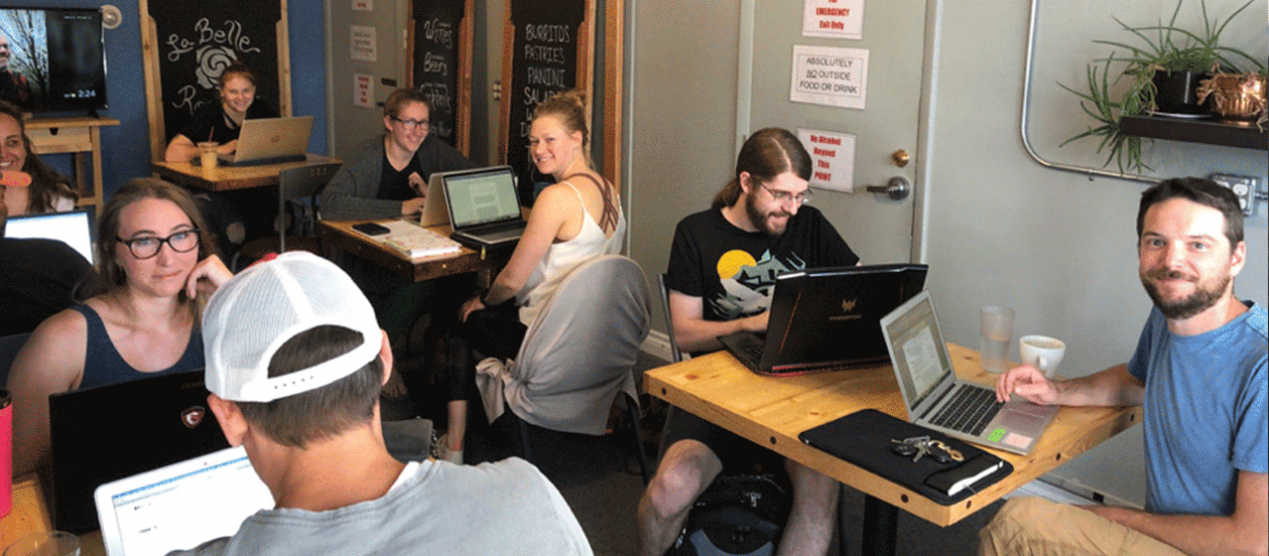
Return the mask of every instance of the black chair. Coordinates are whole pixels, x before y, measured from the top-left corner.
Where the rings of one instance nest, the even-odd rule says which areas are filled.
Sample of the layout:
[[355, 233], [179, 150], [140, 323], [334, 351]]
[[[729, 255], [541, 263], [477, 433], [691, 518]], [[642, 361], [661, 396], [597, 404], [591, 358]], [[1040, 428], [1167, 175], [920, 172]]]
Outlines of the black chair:
[[659, 291], [664, 315], [666, 323], [666, 331], [671, 349], [672, 362], [681, 362], [684, 358], [683, 354], [678, 347], [676, 338], [674, 333], [673, 320], [671, 315], [668, 295], [669, 291], [666, 285], [667, 274], [663, 273], [657, 276]]
[[[341, 167], [341, 163], [322, 164], [301, 166], [284, 170], [279, 173], [278, 196], [278, 207], [279, 229], [277, 238], [261, 238], [248, 242], [234, 255], [231, 267], [238, 271], [241, 257], [253, 262], [270, 252], [283, 253], [289, 250], [293, 251], [302, 250], [321, 255], [321, 245], [313, 232], [319, 217], [317, 198], [321, 190]], [[297, 231], [296, 235], [288, 236], [286, 221], [289, 205], [291, 212], [302, 216], [288, 227]], [[308, 199], [308, 204], [298, 203], [302, 199]]]

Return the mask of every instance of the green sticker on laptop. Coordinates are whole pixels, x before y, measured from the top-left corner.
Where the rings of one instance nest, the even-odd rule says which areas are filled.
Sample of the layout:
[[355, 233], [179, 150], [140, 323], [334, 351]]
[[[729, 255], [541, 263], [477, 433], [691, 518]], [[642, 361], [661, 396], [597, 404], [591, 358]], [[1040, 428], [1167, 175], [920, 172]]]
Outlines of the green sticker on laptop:
[[997, 442], [1001, 440], [1007, 432], [1007, 429], [997, 428], [992, 431], [989, 436], [989, 440], [993, 442]]

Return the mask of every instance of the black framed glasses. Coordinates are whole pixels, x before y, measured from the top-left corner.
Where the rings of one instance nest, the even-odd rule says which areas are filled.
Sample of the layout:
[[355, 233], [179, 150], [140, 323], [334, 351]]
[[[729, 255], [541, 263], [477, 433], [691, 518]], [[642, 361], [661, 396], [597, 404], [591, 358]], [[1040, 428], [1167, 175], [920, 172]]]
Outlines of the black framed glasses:
[[395, 117], [393, 119], [403, 125], [404, 129], [411, 130], [422, 129], [427, 130], [430, 126], [430, 120], [426, 119], [421, 120], [403, 119]]
[[166, 237], [148, 236], [137, 237], [132, 239], [116, 238], [122, 243], [127, 245], [133, 256], [138, 259], [147, 259], [156, 256], [165, 243], [175, 252], [184, 253], [194, 250], [199, 246], [199, 232], [198, 228], [193, 228], [176, 232]]
[[781, 203], [785, 203], [792, 200], [797, 206], [801, 206], [811, 202], [813, 199], [814, 194], [809, 188], [801, 193], [794, 194], [784, 191], [773, 190], [764, 183], [759, 182], [759, 185], [771, 195], [776, 202]]

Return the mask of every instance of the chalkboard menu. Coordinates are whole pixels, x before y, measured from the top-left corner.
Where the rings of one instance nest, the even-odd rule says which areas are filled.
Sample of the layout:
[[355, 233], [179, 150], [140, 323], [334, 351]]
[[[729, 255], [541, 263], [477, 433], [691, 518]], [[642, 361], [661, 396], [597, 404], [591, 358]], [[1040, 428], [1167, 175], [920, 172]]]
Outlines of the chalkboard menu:
[[510, 0], [510, 27], [515, 31], [508, 47], [503, 69], [510, 68], [509, 86], [504, 89], [503, 109], [506, 138], [505, 161], [517, 171], [522, 202], [531, 206], [536, 190], [535, 181], [552, 180], [537, 173], [528, 156], [528, 136], [533, 108], [556, 92], [585, 86], [586, 80], [579, 81], [579, 54], [583, 65], [590, 54], [586, 49], [591, 44], [584, 28], [587, 0]]
[[431, 125], [429, 134], [443, 140], [453, 146], [458, 147], [458, 135], [459, 102], [462, 98], [460, 77], [468, 60], [460, 60], [460, 49], [463, 39], [461, 32], [463, 19], [465, 15], [465, 0], [413, 0], [412, 8], [414, 30], [413, 51], [413, 86], [427, 97], [431, 106], [429, 117]]
[[276, 109], [281, 110], [278, 70], [278, 30], [282, 15], [282, 4], [277, 0], [220, 0], [216, 2], [181, 2], [150, 0], [146, 10], [154, 22], [160, 98], [165, 142], [178, 133], [196, 111], [209, 103], [219, 102], [218, 85], [221, 72], [233, 62], [240, 61], [251, 68], [257, 79], [257, 98], [263, 98]]

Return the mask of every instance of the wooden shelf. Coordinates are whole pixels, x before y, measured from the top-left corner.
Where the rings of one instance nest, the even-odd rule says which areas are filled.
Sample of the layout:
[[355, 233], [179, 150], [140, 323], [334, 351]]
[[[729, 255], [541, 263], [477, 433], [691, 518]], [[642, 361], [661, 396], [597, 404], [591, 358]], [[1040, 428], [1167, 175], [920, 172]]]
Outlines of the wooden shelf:
[[25, 127], [30, 138], [32, 150], [38, 155], [70, 153], [74, 158], [74, 176], [80, 196], [77, 206], [93, 206], [99, 215], [103, 205], [102, 160], [100, 130], [101, 126], [115, 126], [120, 124], [119, 120], [108, 118], [80, 117], [61, 117], [57, 118], [33, 118], [25, 121]]
[[1120, 124], [1124, 133], [1130, 135], [1168, 140], [1209, 144], [1269, 151], [1269, 134], [1261, 131], [1253, 123], [1245, 126], [1220, 122], [1213, 120], [1188, 120], [1164, 117], [1126, 116], [1121, 119]]

